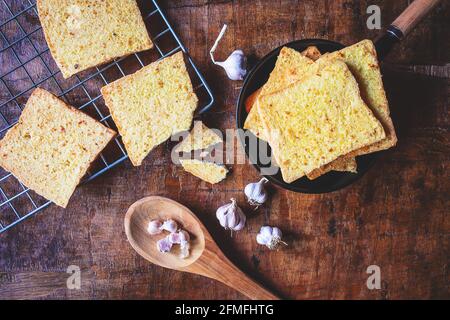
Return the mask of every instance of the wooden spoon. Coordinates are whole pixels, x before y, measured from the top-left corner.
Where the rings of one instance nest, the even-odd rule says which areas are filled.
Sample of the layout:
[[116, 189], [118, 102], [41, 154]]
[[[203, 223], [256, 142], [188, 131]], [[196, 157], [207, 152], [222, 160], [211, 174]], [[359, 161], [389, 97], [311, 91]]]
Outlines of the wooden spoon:
[[[240, 270], [224, 255], [201, 222], [189, 209], [175, 201], [167, 198], [156, 196], [150, 196], [142, 199], [131, 205], [126, 214], [124, 222], [126, 235], [132, 247], [145, 259], [155, 264], [166, 268], [198, 274], [217, 280], [238, 291], [252, 299], [266, 300], [279, 298], [255, 282]], [[190, 256], [185, 259], [179, 258], [177, 250], [172, 249], [170, 253], [159, 253], [155, 243], [166, 235], [161, 234], [152, 236], [146, 230], [149, 221], [156, 219], [164, 220], [169, 218], [175, 220], [184, 230], [188, 231], [191, 237], [190, 246]]]

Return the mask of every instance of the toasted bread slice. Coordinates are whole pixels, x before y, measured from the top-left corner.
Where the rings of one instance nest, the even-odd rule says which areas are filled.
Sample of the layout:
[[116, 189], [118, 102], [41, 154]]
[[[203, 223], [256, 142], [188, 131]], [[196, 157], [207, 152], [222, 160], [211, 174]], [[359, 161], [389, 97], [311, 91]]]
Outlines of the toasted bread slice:
[[225, 166], [219, 165], [211, 162], [203, 161], [195, 159], [180, 159], [181, 164], [186, 171], [203, 180], [212, 184], [218, 183], [226, 178], [228, 171]]
[[[312, 65], [312, 61], [316, 61], [321, 55], [317, 47], [312, 46], [304, 50], [301, 54], [293, 49], [285, 47], [281, 50], [275, 67], [269, 78], [268, 83], [248, 97], [246, 104], [246, 108], [250, 110], [244, 126], [244, 128], [249, 130], [262, 140], [269, 140], [264, 134], [264, 128], [257, 111], [257, 107], [253, 108], [249, 105], [254, 105], [261, 94], [268, 94], [277, 91], [290, 84], [295, 82], [304, 75], [308, 67]], [[357, 166], [355, 157], [342, 157], [308, 174], [308, 178], [312, 180], [330, 171], [346, 171], [355, 172]]]
[[143, 68], [133, 74], [120, 79], [106, 86], [101, 89], [102, 94], [121, 135], [130, 159], [135, 166], [139, 166], [153, 148], [170, 138], [172, 134], [189, 130], [198, 101], [193, 89], [184, 61], [183, 53], [181, 51], [173, 55]]
[[187, 153], [192, 151], [206, 149], [212, 146], [223, 142], [222, 138], [219, 134], [205, 126], [202, 121], [195, 121], [194, 126], [190, 133], [184, 139], [180, 144], [178, 144], [175, 150], [177, 152], [185, 152]]
[[362, 98], [366, 103], [383, 126], [386, 133], [386, 138], [381, 141], [369, 146], [367, 146], [355, 152], [354, 155], [360, 155], [387, 149], [396, 145], [397, 139], [394, 126], [391, 118], [387, 99], [383, 84], [375, 48], [371, 40], [365, 40], [335, 52], [324, 55], [320, 60], [328, 61], [338, 59], [345, 62], [358, 82]]
[[382, 126], [361, 98], [357, 82], [344, 62], [337, 60], [328, 62], [316, 63], [307, 76], [282, 90], [268, 95], [262, 95], [258, 101], [258, 110], [267, 132], [284, 180], [289, 183], [334, 160], [353, 151], [382, 140], [386, 137]]
[[23, 111], [17, 124], [9, 130], [0, 142], [0, 166], [10, 172], [26, 186], [42, 196], [62, 207], [66, 207], [71, 196], [90, 165], [113, 137], [116, 133], [82, 112], [68, 105], [43, 89], [35, 89], [29, 99]]
[[110, 61], [115, 58], [152, 48], [153, 46], [140, 12], [135, 0], [106, 0], [102, 1], [92, 0], [37, 0], [37, 5], [39, 16], [47, 42], [53, 57], [65, 78], [87, 69]]
[[[273, 70], [270, 75], [268, 80], [257, 95], [251, 98], [257, 100], [260, 96], [274, 92], [286, 87], [301, 78], [308, 66], [314, 63], [314, 61], [305, 56], [301, 53], [291, 48], [283, 47], [280, 52]], [[268, 141], [263, 125], [258, 113], [257, 108], [252, 107], [248, 115], [244, 124], [244, 129], [248, 129], [259, 138], [263, 140]]]

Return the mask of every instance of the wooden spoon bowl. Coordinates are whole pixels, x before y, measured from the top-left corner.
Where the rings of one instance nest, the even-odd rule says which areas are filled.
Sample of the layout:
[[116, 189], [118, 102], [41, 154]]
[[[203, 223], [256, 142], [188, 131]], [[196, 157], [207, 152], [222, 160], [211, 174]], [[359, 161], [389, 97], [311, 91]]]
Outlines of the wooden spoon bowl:
[[[147, 260], [155, 264], [166, 268], [198, 274], [215, 279], [237, 290], [252, 299], [279, 299], [279, 298], [255, 282], [240, 270], [224, 255], [201, 222], [189, 209], [175, 201], [167, 198], [156, 196], [151, 196], [140, 200], [131, 205], [126, 214], [124, 222], [125, 230], [128, 240], [137, 253]], [[160, 253], [156, 246], [156, 242], [168, 234], [151, 235], [146, 231], [148, 222], [154, 219], [165, 220], [169, 218], [175, 220], [181, 228], [189, 232], [191, 239], [190, 244], [191, 248], [189, 257], [185, 259], [180, 258], [178, 250], [173, 250], [169, 253]]]
[[[134, 249], [147, 260], [155, 264], [168, 268], [183, 268], [188, 266], [197, 260], [201, 255], [205, 247], [205, 238], [196, 217], [185, 213], [186, 208], [174, 201], [163, 197], [148, 197], [138, 201], [131, 206], [128, 211], [125, 220], [125, 228], [128, 239]], [[178, 246], [174, 246], [170, 253], [161, 253], [157, 248], [156, 244], [158, 240], [165, 237], [168, 233], [164, 233], [157, 235], [150, 235], [146, 229], [149, 222], [157, 218], [161, 221], [172, 219], [176, 221], [178, 225], [188, 232], [191, 237], [190, 244], [190, 254], [188, 258], [184, 259], [180, 259], [177, 252]]]

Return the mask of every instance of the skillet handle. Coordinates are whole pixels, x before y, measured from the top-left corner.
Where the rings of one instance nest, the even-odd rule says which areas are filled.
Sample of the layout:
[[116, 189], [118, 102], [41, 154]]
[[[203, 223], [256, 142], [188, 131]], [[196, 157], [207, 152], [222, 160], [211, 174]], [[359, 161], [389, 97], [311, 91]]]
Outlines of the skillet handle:
[[440, 0], [415, 0], [412, 4], [407, 7], [402, 13], [388, 28], [386, 33], [381, 38], [377, 40], [376, 45], [379, 60], [383, 60], [394, 44], [400, 41], [404, 37], [440, 2]]
[[392, 23], [392, 27], [393, 26], [400, 30], [405, 37], [433, 8], [441, 1], [439, 0], [415, 0], [412, 4], [408, 6], [406, 10]]

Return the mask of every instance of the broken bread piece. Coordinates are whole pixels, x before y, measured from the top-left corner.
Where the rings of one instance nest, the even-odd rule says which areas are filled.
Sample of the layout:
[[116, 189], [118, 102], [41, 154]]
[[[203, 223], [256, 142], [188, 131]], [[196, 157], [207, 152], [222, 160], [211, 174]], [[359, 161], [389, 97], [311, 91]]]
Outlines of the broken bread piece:
[[280, 91], [260, 97], [258, 101], [258, 110], [267, 132], [273, 150], [285, 181], [289, 183], [334, 160], [355, 150], [385, 139], [385, 133], [382, 126], [361, 98], [357, 82], [344, 62], [337, 60], [332, 62], [316, 63], [309, 75]]
[[185, 170], [195, 176], [209, 183], [214, 184], [218, 183], [226, 178], [228, 171], [225, 166], [220, 165], [210, 162], [194, 159], [180, 159], [180, 162], [184, 169]]
[[194, 112], [197, 106], [198, 99], [194, 92], [184, 60], [183, 52], [179, 51], [178, 53], [144, 67], [135, 73], [117, 80], [101, 89], [102, 94], [121, 135], [132, 164], [138, 167], [151, 150], [168, 139], [175, 133], [189, 130], [191, 126]]
[[26, 104], [17, 124], [9, 130], [0, 142], [0, 166], [11, 173], [27, 187], [33, 190], [38, 194], [65, 208], [76, 187], [87, 171], [90, 165], [115, 135], [115, 132], [82, 112], [70, 106], [43, 89], [35, 89]]
[[[187, 137], [177, 146], [175, 151], [180, 152], [190, 153], [191, 151], [204, 150], [223, 142], [223, 139], [215, 132], [207, 127], [200, 121], [196, 121], [193, 128]], [[180, 159], [180, 162], [184, 170], [203, 180], [213, 184], [220, 182], [225, 178], [228, 172], [225, 166], [216, 164], [216, 163], [208, 161], [195, 159]]]
[[37, 0], [37, 6], [39, 17], [48, 46], [52, 55], [65, 79], [86, 69], [111, 61], [115, 58], [150, 49], [153, 45], [138, 7], [136, 0], [106, 0], [102, 1], [88, 0]]
[[178, 144], [175, 150], [177, 152], [184, 152], [186, 153], [197, 150], [207, 149], [210, 147], [223, 142], [222, 137], [214, 131], [205, 126], [202, 121], [195, 121], [193, 129], [191, 131], [184, 139], [180, 144]]

